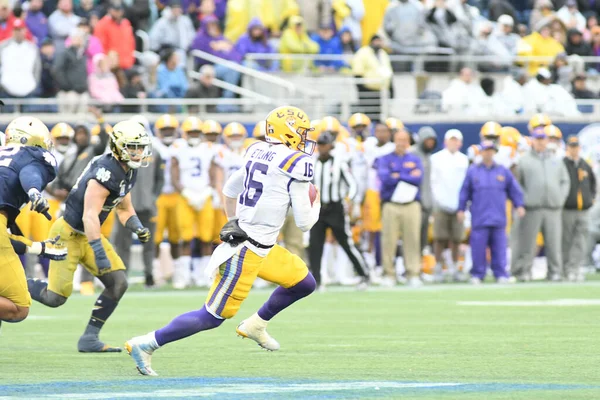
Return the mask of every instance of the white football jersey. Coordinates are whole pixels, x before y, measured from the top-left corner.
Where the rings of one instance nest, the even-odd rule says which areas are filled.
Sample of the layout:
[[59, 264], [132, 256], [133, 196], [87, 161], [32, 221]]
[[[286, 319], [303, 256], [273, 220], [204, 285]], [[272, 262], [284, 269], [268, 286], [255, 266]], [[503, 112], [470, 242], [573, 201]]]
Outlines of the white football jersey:
[[[312, 157], [302, 152], [292, 150], [283, 145], [274, 145], [264, 142], [258, 142], [249, 147], [244, 157], [244, 167], [232, 175], [225, 185], [223, 192], [227, 197], [238, 199], [236, 214], [239, 219], [239, 226], [254, 240], [268, 247], [276, 243], [290, 206], [292, 207], [296, 224], [304, 231], [308, 231], [318, 219], [320, 207], [320, 203], [311, 204], [309, 197], [309, 183], [313, 176], [314, 166]], [[269, 251], [248, 245], [255, 253], [265, 256]]]
[[190, 146], [186, 140], [182, 139], [178, 139], [173, 145], [172, 157], [175, 157], [179, 161], [180, 175], [180, 182], [184, 188], [196, 192], [201, 192], [210, 186], [210, 170], [211, 164], [217, 157], [217, 153], [220, 148], [210, 143], [203, 142], [199, 145], [194, 147]]
[[218, 164], [223, 168], [225, 181], [231, 177], [231, 175], [241, 168], [244, 164], [244, 155], [246, 151], [244, 148], [238, 150], [234, 150], [226, 147], [219, 153], [218, 158]]
[[175, 192], [172, 182], [171, 177], [171, 162], [174, 145], [168, 146], [163, 143], [159, 138], [155, 138], [152, 143], [153, 147], [153, 151], [157, 151], [160, 155], [163, 163], [164, 163], [164, 183], [162, 189], [162, 194], [170, 194]]
[[395, 144], [390, 141], [379, 147], [378, 141], [375, 137], [366, 138], [364, 145], [364, 152], [368, 167], [367, 188], [369, 190], [379, 191], [380, 187], [377, 171], [373, 167], [376, 159], [395, 151]]
[[[52, 156], [53, 154], [55, 158], [58, 166], [63, 162], [64, 158], [64, 154], [59, 152], [55, 149], [52, 152]], [[44, 197], [49, 200], [52, 199], [57, 199], [49, 193], [46, 188], [44, 191]], [[55, 181], [54, 180], [52, 182], [48, 183], [47, 188], [51, 183]]]

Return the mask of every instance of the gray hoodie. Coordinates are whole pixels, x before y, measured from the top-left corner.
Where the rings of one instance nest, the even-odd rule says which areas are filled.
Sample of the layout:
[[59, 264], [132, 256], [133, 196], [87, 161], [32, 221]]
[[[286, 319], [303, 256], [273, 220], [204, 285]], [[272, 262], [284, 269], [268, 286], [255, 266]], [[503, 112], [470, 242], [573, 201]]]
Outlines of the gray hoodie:
[[524, 192], [525, 208], [539, 208], [562, 209], [569, 192], [570, 186], [570, 181], [568, 172], [561, 158], [555, 156], [548, 153], [541, 154], [531, 150], [520, 159], [517, 168], [517, 172], [518, 180]]
[[391, 41], [390, 45], [394, 53], [411, 53], [417, 51], [418, 48], [424, 48], [428, 46], [437, 46], [437, 40], [425, 22], [425, 17], [422, 8], [418, 2], [414, 0], [407, 0], [398, 2], [389, 6], [385, 13], [383, 24], [384, 30]]
[[433, 206], [433, 202], [431, 184], [431, 156], [435, 150], [435, 146], [427, 153], [423, 147], [423, 144], [426, 139], [432, 138], [436, 140], [436, 146], [437, 144], [437, 136], [435, 130], [428, 126], [421, 127], [418, 132], [418, 142], [414, 145], [413, 150], [416, 155], [418, 155], [422, 162], [424, 173], [420, 188], [421, 190], [421, 204], [423, 209], [430, 210]]

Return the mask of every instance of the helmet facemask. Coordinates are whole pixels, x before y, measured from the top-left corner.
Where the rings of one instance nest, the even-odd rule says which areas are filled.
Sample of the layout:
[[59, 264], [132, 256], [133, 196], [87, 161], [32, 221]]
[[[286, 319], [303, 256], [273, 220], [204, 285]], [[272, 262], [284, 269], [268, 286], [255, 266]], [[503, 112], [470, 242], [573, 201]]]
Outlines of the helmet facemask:
[[112, 142], [117, 151], [119, 161], [124, 162], [130, 169], [136, 169], [146, 167], [150, 164], [150, 157], [152, 154], [152, 148], [150, 140], [148, 136], [144, 137], [130, 142], [123, 138], [116, 139], [112, 137]]

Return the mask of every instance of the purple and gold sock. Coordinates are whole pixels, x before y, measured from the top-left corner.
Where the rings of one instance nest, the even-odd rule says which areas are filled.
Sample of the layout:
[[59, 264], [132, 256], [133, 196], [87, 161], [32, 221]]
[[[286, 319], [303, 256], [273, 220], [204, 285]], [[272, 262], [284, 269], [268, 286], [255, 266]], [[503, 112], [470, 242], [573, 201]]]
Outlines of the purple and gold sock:
[[294, 286], [289, 288], [278, 287], [260, 309], [258, 312], [258, 316], [264, 320], [269, 321], [277, 314], [297, 301], [311, 294], [316, 289], [316, 281], [310, 272], [305, 278]]
[[213, 329], [221, 325], [225, 320], [217, 318], [208, 312], [204, 305], [201, 309], [193, 311], [180, 315], [174, 319], [167, 325], [159, 330], [155, 331], [155, 338], [158, 345], [162, 346], [168, 343], [182, 339], [202, 331]]

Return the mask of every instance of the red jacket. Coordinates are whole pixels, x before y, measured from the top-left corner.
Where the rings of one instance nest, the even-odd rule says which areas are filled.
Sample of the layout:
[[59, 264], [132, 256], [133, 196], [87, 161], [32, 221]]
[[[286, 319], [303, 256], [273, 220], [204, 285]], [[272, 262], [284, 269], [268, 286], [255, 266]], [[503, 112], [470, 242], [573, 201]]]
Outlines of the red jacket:
[[119, 62], [120, 68], [126, 70], [131, 68], [134, 64], [135, 39], [131, 24], [127, 19], [123, 18], [120, 23], [115, 22], [108, 14], [97, 23], [94, 34], [101, 42], [105, 52], [115, 51], [119, 56]]
[[[13, 23], [16, 18], [12, 13], [5, 23], [0, 23], [0, 42], [12, 38]], [[26, 31], [26, 40], [31, 41], [33, 40], [31, 32], [25, 27]]]

